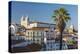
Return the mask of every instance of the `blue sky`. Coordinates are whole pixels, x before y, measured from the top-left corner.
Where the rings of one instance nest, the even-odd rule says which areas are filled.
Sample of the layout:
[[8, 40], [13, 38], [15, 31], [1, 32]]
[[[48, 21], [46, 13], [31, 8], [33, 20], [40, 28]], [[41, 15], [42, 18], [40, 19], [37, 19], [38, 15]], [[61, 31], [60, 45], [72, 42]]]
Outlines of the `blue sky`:
[[78, 9], [77, 5], [73, 5], [59, 4], [49, 4], [43, 3], [45, 4], [41, 3], [37, 3], [23, 2], [12, 2], [12, 16], [11, 14], [12, 18], [12, 22], [19, 23], [20, 23], [20, 20], [21, 16], [27, 16], [28, 14], [30, 21], [37, 21], [50, 23], [54, 23], [54, 22], [51, 17], [52, 17], [53, 13], [54, 10], [60, 8], [61, 7], [65, 7], [63, 8], [67, 9], [70, 14], [71, 19], [68, 24], [69, 25], [72, 23], [77, 30], [78, 24]]

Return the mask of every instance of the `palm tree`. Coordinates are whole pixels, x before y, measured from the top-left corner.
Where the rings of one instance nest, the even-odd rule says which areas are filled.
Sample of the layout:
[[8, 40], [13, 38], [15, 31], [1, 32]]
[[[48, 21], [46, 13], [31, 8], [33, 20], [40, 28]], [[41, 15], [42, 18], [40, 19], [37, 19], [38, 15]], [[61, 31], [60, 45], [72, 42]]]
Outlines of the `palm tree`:
[[67, 22], [71, 19], [69, 15], [70, 15], [66, 9], [62, 7], [61, 8], [54, 10], [54, 13], [52, 17], [56, 23], [56, 28], [59, 30], [60, 34], [59, 38], [60, 42], [60, 48], [58, 49], [62, 50], [62, 34], [66, 26], [66, 22]]

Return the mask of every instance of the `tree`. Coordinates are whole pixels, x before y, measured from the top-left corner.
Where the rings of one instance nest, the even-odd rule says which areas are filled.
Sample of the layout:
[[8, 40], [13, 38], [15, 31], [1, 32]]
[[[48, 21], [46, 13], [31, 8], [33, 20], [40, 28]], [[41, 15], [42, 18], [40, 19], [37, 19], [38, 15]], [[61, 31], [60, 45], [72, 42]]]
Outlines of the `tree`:
[[54, 10], [54, 13], [52, 17], [53, 19], [56, 23], [56, 28], [59, 30], [60, 34], [59, 38], [60, 42], [60, 51], [62, 48], [62, 34], [66, 26], [66, 22], [67, 22], [71, 19], [69, 15], [70, 15], [66, 9], [62, 7], [63, 8], [61, 8]]
[[72, 45], [76, 44], [76, 41], [74, 40], [68, 40], [67, 43], [68, 41], [68, 45]]

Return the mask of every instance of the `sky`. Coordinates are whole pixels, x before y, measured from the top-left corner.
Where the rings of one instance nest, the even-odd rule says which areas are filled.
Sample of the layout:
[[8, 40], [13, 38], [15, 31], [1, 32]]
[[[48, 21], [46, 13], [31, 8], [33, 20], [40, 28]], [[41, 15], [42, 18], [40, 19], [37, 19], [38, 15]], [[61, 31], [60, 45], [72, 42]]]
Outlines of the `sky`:
[[78, 6], [77, 5], [63, 4], [58, 4], [52, 3], [54, 4], [44, 3], [38, 3], [26, 2], [22, 2], [14, 1], [13, 3], [12, 1], [11, 8], [11, 18], [12, 22], [16, 23], [20, 23], [21, 16], [29, 16], [30, 21], [37, 21], [42, 22], [53, 23], [54, 24], [55, 23], [53, 19], [52, 20], [52, 16], [54, 12], [54, 10], [55, 10], [61, 7], [64, 7], [67, 11], [68, 9], [68, 13], [70, 13], [71, 20], [67, 23], [67, 27], [68, 26], [71, 24], [73, 24], [75, 29], [78, 29]]

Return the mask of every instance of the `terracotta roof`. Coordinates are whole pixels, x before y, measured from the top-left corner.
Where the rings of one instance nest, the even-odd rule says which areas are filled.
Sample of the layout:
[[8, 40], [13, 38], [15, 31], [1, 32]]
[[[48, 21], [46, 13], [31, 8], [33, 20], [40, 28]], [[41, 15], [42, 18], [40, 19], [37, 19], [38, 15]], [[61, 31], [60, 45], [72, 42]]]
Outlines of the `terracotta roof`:
[[26, 30], [43, 30], [47, 29], [48, 31], [49, 27], [32, 27], [34, 28], [29, 28]]
[[37, 23], [46, 24], [55, 25], [55, 24], [43, 22], [39, 22], [33, 21], [29, 23]]

